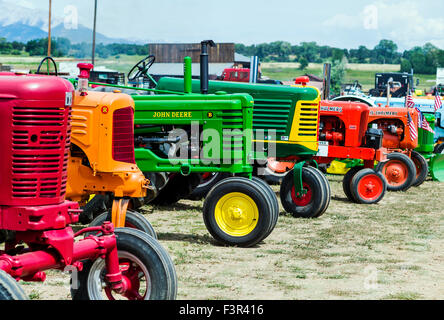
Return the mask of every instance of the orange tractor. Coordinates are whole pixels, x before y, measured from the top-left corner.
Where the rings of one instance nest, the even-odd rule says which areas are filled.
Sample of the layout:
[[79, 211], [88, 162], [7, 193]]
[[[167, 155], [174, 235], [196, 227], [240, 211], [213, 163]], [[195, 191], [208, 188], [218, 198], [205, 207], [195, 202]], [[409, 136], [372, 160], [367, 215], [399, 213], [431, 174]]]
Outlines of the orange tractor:
[[93, 226], [101, 225], [105, 221], [112, 221], [115, 227], [132, 227], [143, 231], [156, 238], [154, 230], [150, 223], [141, 215], [129, 208], [140, 198], [154, 196], [148, 181], [135, 163], [134, 148], [134, 100], [128, 95], [117, 92], [97, 92], [88, 90], [88, 83], [89, 71], [93, 66], [89, 64], [79, 64], [80, 71], [79, 80], [79, 86], [74, 95], [71, 115], [72, 121], [71, 144], [68, 163], [67, 199], [78, 202], [83, 208], [80, 222], [89, 223]]

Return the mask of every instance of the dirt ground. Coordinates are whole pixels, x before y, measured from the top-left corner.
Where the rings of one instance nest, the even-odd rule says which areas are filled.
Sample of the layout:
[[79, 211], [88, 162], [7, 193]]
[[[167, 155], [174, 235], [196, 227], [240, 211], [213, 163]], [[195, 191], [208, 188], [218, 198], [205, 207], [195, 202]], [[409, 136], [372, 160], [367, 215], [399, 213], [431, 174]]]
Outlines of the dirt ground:
[[[174, 207], [162, 207], [144, 206], [144, 213], [155, 228], [160, 242], [167, 249], [174, 261], [178, 277], [178, 299], [244, 299], [248, 300], [267, 299], [444, 299], [444, 209], [444, 184], [427, 180], [422, 186], [398, 193], [389, 192], [379, 204], [369, 206], [353, 204], [347, 201], [342, 190], [342, 177], [329, 175], [332, 192], [332, 200], [326, 213], [318, 219], [297, 219], [285, 214], [281, 206], [281, 214], [276, 227], [270, 236], [254, 248], [223, 247], [217, 244], [206, 230], [201, 213], [203, 201], [182, 200]], [[69, 299], [69, 276], [56, 271], [49, 271], [45, 284], [25, 282], [21, 284], [31, 299]], [[278, 195], [279, 186], [272, 186]]]

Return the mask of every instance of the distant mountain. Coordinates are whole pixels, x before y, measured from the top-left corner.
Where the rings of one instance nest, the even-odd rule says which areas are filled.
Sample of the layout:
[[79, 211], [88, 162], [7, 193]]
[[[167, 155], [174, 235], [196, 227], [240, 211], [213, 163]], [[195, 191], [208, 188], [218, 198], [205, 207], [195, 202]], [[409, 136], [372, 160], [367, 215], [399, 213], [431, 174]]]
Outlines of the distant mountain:
[[[0, 37], [4, 37], [9, 41], [15, 41], [26, 42], [30, 40], [47, 37], [48, 23], [48, 15], [46, 11], [27, 8], [13, 3], [0, 0]], [[52, 37], [63, 37], [69, 39], [71, 43], [92, 42], [92, 29], [79, 24], [77, 29], [65, 29], [63, 21], [60, 17], [52, 17]], [[140, 41], [134, 41], [123, 39], [110, 38], [100, 33], [96, 33], [96, 43], [101, 43], [105, 44], [114, 43], [140, 43]]]
[[28, 41], [34, 39], [47, 37], [47, 32], [43, 31], [39, 28], [27, 25], [20, 23], [16, 23], [9, 25], [0, 27], [0, 38], [5, 38], [9, 41], [27, 42]]

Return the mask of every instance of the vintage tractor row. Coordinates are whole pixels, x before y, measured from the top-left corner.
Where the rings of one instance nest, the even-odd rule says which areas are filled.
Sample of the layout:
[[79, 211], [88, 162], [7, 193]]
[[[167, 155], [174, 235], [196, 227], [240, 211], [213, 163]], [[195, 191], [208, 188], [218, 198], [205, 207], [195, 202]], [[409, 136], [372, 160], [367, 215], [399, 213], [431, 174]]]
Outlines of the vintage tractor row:
[[[56, 269], [72, 272], [71, 294], [73, 299], [113, 299], [121, 297], [131, 299], [174, 299], [177, 291], [177, 280], [174, 266], [167, 252], [154, 238], [139, 230], [124, 228], [115, 229], [111, 223], [105, 222], [99, 226], [84, 228], [75, 233], [70, 225], [79, 221], [79, 203], [65, 200], [68, 190], [68, 171], [73, 131], [84, 130], [87, 126], [73, 127], [73, 122], [82, 120], [71, 109], [72, 103], [82, 105], [81, 93], [74, 93], [74, 87], [67, 81], [57, 77], [8, 74], [0, 74], [0, 142], [3, 156], [0, 161], [0, 226], [4, 248], [0, 253], [0, 299], [22, 299], [27, 298], [16, 280], [35, 281], [45, 281], [45, 270]], [[105, 92], [99, 96], [90, 95], [110, 106], [110, 113], [119, 113], [119, 103], [124, 103], [127, 115], [133, 112], [131, 100], [119, 95], [112, 97]], [[134, 163], [134, 157], [119, 153], [114, 143], [115, 162]], [[102, 156], [108, 156], [112, 149], [109, 145], [102, 150]], [[91, 112], [88, 108], [89, 102], [85, 102], [85, 113]], [[103, 118], [101, 123], [105, 127], [109, 122]], [[114, 128], [104, 128], [110, 135]], [[119, 130], [125, 126], [121, 121]], [[117, 197], [126, 195], [115, 193]], [[132, 130], [132, 123], [127, 129]]]
[[[286, 181], [280, 188], [280, 198], [285, 211], [290, 213], [294, 216], [309, 218], [318, 217], [326, 211], [330, 201], [330, 187], [328, 182], [318, 169], [308, 166], [318, 149], [319, 91], [315, 88], [303, 85], [296, 87], [241, 83], [237, 82], [209, 81], [208, 88], [209, 93], [215, 93], [225, 92], [231, 94], [247, 93], [254, 99], [253, 118], [254, 165], [255, 169], [255, 175], [262, 175], [266, 168], [267, 158], [271, 157], [279, 161], [285, 161], [293, 163], [293, 168]], [[179, 91], [184, 90], [184, 79], [163, 77], [159, 80], [156, 88], [160, 90]], [[193, 80], [190, 86], [190, 90], [195, 93], [199, 92], [200, 80]], [[206, 191], [211, 190], [212, 184], [206, 184]], [[199, 191], [200, 196], [204, 196], [205, 192]], [[213, 181], [218, 181], [213, 175]]]
[[[165, 79], [160, 80], [155, 90], [93, 83], [97, 90], [113, 90], [117, 88], [129, 93], [140, 92], [133, 96], [135, 103], [136, 162], [144, 173], [158, 172], [150, 181], [159, 180], [162, 185], [155, 187], [160, 191], [153, 203], [171, 203], [190, 194], [200, 181], [193, 177], [194, 172], [200, 175], [215, 173], [220, 176], [241, 175], [251, 177], [253, 170], [252, 161], [255, 161], [255, 170], [259, 169], [257, 163], [271, 155], [274, 147], [277, 158], [288, 158], [292, 161], [299, 162], [293, 182], [282, 198], [284, 206], [288, 211], [298, 216], [312, 217], [321, 215], [328, 206], [330, 198], [330, 188], [328, 182], [319, 170], [310, 168], [303, 168], [306, 161], [310, 160], [317, 151], [317, 131], [319, 112], [319, 90], [307, 87], [294, 88], [286, 87], [250, 85], [232, 91], [224, 90], [215, 90], [205, 76], [206, 72], [205, 60], [201, 58], [202, 81], [192, 81], [189, 72], [190, 59], [185, 65], [185, 79], [179, 79], [174, 88], [162, 89]], [[216, 157], [200, 160], [212, 160], [205, 164], [193, 155], [205, 149], [209, 141], [201, 140], [199, 145], [193, 149], [193, 141], [182, 140], [176, 131], [180, 129], [192, 136], [192, 126], [194, 122], [197, 133], [211, 129], [222, 133], [228, 130], [248, 130], [253, 125], [253, 144], [239, 135], [232, 140], [232, 144], [225, 143]], [[206, 203], [213, 202], [217, 204], [221, 200], [209, 195], [225, 196], [217, 189], [229, 183], [224, 179], [211, 186], [211, 192], [205, 197], [204, 210], [215, 207]], [[179, 149], [184, 150], [184, 145], [189, 155], [181, 158], [178, 164], [172, 165], [168, 154]], [[237, 160], [235, 165], [223, 163], [218, 157], [231, 149], [235, 151]], [[271, 197], [276, 217], [272, 220], [277, 221], [278, 208], [276, 197], [267, 184], [257, 179], [253, 179], [254, 183], [262, 184]], [[141, 65], [135, 67], [145, 74], [150, 64], [143, 61]], [[231, 110], [235, 105], [235, 99], [242, 98], [237, 110]], [[228, 236], [235, 231], [224, 228]], [[139, 95], [144, 91], [149, 91], [150, 95]], [[241, 150], [252, 150], [242, 154]], [[227, 101], [224, 106], [220, 101]], [[167, 172], [167, 180], [163, 179]], [[204, 51], [200, 57], [205, 57]], [[239, 236], [237, 243], [241, 243]], [[160, 174], [163, 178], [157, 179]]]

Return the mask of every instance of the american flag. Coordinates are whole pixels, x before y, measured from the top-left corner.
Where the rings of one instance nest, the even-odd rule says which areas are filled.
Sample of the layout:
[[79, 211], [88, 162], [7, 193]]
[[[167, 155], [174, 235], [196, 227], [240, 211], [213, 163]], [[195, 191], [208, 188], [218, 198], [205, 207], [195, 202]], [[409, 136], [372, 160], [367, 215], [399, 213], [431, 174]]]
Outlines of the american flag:
[[442, 103], [440, 95], [437, 93], [435, 96], [435, 102], [434, 106], [435, 112], [440, 108], [442, 107]]
[[424, 121], [426, 120], [422, 118], [424, 117], [421, 111], [418, 106], [415, 106], [416, 111], [417, 109], [418, 115], [418, 127], [421, 128], [423, 124], [422, 123], [423, 119]]
[[406, 105], [408, 108], [412, 108], [416, 105], [415, 104], [410, 90], [409, 93], [406, 98]]
[[418, 136], [418, 133], [417, 128], [410, 114], [410, 112], [408, 112], [408, 124], [410, 131], [410, 137], [412, 141], [416, 140]]
[[423, 129], [432, 133], [435, 134], [434, 130], [431, 128], [428, 122], [425, 118], [425, 116], [422, 120], [422, 126], [421, 124], [422, 129]]

